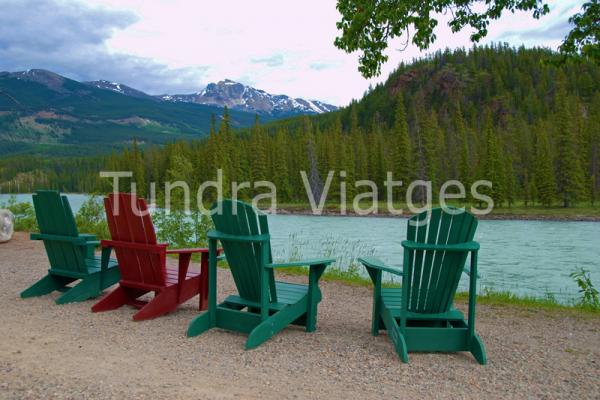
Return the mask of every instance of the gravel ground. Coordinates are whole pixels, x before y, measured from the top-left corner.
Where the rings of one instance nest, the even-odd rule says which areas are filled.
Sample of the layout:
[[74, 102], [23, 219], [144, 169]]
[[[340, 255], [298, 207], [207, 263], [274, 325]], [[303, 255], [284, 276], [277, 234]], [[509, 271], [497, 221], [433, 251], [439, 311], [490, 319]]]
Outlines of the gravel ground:
[[[90, 308], [94, 301], [58, 306], [53, 303], [58, 294], [22, 300], [18, 293], [43, 275], [47, 262], [42, 243], [27, 240], [26, 234], [18, 233], [10, 243], [0, 244], [0, 381], [0, 398], [54, 398], [61, 399], [148, 398], [155, 397], [216, 399], [325, 398], [581, 398], [600, 398], [600, 317], [577, 316], [571, 312], [542, 312], [532, 309], [479, 306], [477, 331], [487, 346], [489, 365], [481, 366], [468, 354], [411, 354], [410, 364], [401, 364], [385, 334], [374, 338], [370, 334], [371, 289], [326, 282], [322, 284], [323, 300], [319, 308], [318, 330], [311, 335], [296, 327], [289, 328], [255, 350], [244, 351], [245, 335], [215, 329], [195, 338], [185, 338], [187, 324], [197, 313], [197, 297], [173, 313], [151, 321], [132, 322], [133, 309], [126, 307], [111, 312], [92, 314]], [[235, 291], [229, 271], [219, 270], [219, 299]], [[303, 279], [295, 277], [285, 277], [293, 282]]]

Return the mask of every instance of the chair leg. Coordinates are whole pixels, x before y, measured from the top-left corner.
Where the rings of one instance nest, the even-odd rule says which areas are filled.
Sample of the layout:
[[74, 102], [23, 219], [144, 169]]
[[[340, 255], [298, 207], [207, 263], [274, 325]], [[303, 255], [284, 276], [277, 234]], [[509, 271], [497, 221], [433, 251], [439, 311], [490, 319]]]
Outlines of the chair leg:
[[134, 300], [124, 287], [120, 286], [115, 289], [106, 295], [92, 307], [92, 312], [100, 312], [112, 310], [119, 308], [124, 305]]
[[187, 333], [186, 333], [188, 337], [193, 337], [199, 335], [212, 328], [210, 320], [210, 311], [205, 311], [199, 315], [194, 318], [190, 323], [188, 327]]
[[318, 303], [321, 301], [322, 297], [321, 291], [318, 285], [319, 280], [323, 273], [327, 265], [315, 265], [310, 267], [309, 275], [308, 304], [306, 314], [306, 332], [312, 332], [316, 330]]
[[74, 281], [75, 279], [57, 276], [49, 274], [37, 282], [24, 291], [20, 293], [21, 298], [26, 298], [40, 296], [48, 294], [54, 291], [61, 290], [68, 284]]
[[308, 308], [306, 316], [306, 327], [305, 332], [314, 332], [316, 329], [317, 316], [318, 306], [319, 301], [315, 298], [309, 300]]
[[487, 362], [487, 358], [486, 354], [485, 347], [478, 335], [475, 335], [470, 342], [470, 351], [474, 357], [481, 365], [485, 365]]
[[397, 353], [401, 359], [403, 363], [408, 363], [409, 361], [407, 344], [404, 336], [396, 320], [389, 311], [386, 307], [382, 307], [380, 316], [383, 321], [389, 337], [392, 342]]
[[172, 286], [163, 290], [159, 293], [147, 304], [133, 316], [133, 320], [137, 321], [155, 318], [175, 310], [178, 306], [176, 286]]
[[112, 267], [103, 273], [101, 281], [101, 286], [100, 291], [104, 290], [110, 287], [119, 282], [120, 278], [120, 272], [118, 268], [116, 267]]
[[57, 304], [64, 304], [74, 302], [78, 302], [87, 300], [87, 299], [99, 296], [101, 292], [100, 288], [100, 284], [99, 275], [95, 274], [82, 279], [78, 284], [66, 292], [58, 298], [55, 302]]
[[200, 286], [199, 295], [199, 310], [204, 311], [208, 309], [208, 288], [209, 284], [208, 279], [208, 254], [204, 252], [201, 256], [201, 270], [199, 286]]
[[306, 295], [302, 300], [277, 312], [255, 327], [250, 333], [245, 346], [246, 349], [250, 349], [255, 348], [279, 332], [306, 312], [307, 302], [308, 300]]
[[199, 309], [200, 311], [204, 311], [208, 309], [208, 295], [207, 291], [202, 291], [205, 289], [201, 289], [199, 296]]
[[402, 362], [408, 363], [409, 361], [408, 351], [406, 341], [398, 326], [387, 329], [388, 333], [396, 351]]

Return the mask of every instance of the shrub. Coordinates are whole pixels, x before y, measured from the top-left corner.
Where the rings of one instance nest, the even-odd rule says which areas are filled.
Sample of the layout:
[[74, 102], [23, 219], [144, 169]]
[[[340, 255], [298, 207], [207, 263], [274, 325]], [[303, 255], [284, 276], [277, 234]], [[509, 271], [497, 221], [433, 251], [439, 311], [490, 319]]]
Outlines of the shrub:
[[156, 228], [158, 241], [169, 243], [171, 248], [201, 247], [207, 245], [207, 233], [213, 227], [211, 219], [207, 216], [198, 211], [194, 211], [188, 214], [183, 211], [176, 211], [172, 210], [168, 212], [164, 210], [157, 210], [152, 213], [153, 222]]
[[579, 303], [580, 305], [596, 309], [600, 308], [599, 292], [594, 286], [591, 280], [590, 272], [582, 268], [578, 268], [569, 275], [575, 282], [578, 285], [581, 296]]
[[30, 232], [38, 230], [34, 207], [30, 203], [22, 202], [17, 202], [15, 196], [11, 196], [8, 201], [9, 202], [0, 204], [0, 208], [4, 208], [7, 209], [13, 213], [15, 218], [15, 224], [14, 231], [25, 231]]
[[94, 196], [90, 196], [82, 205], [75, 217], [76, 222], [79, 232], [95, 234], [100, 239], [110, 239], [105, 213], [105, 212], [101, 198]]

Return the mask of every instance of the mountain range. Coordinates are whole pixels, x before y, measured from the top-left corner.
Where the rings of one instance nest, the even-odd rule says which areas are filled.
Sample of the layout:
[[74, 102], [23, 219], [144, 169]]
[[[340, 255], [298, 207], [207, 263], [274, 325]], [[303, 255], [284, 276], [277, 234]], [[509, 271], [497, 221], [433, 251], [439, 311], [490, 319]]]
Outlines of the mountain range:
[[91, 81], [83, 83], [102, 89], [111, 90], [128, 96], [172, 102], [191, 103], [221, 107], [226, 107], [235, 110], [269, 116], [275, 118], [282, 118], [302, 114], [319, 114], [338, 110], [336, 106], [316, 100], [307, 100], [300, 98], [293, 98], [286, 95], [274, 95], [262, 90], [227, 79], [214, 83], [210, 83], [201, 91], [189, 94], [166, 94], [155, 96], [150, 95], [121, 83], [111, 82], [105, 80]]
[[209, 85], [202, 91], [194, 94], [153, 96], [123, 84], [103, 80], [88, 82], [79, 82], [49, 71], [37, 69], [18, 72], [0, 72], [0, 154], [27, 153], [71, 155], [76, 154], [92, 154], [122, 147], [135, 137], [138, 141], [160, 144], [180, 139], [191, 139], [201, 137], [209, 133], [211, 115], [222, 116], [224, 106], [229, 107], [231, 124], [235, 127], [251, 126], [257, 113], [263, 122], [295, 115], [324, 113], [337, 108], [321, 102], [296, 99], [283, 95], [271, 95], [263, 91], [228, 80]]

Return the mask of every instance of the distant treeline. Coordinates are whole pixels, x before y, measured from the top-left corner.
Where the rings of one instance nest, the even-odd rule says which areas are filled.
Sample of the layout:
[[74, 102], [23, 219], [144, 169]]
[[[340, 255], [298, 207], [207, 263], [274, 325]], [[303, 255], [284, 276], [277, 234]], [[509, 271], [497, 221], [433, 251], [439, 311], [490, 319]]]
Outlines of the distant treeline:
[[[215, 179], [217, 168], [223, 168], [226, 191], [230, 182], [269, 180], [276, 184], [279, 202], [307, 201], [306, 193], [299, 171], [306, 171], [312, 186], [322, 188], [329, 170], [335, 171], [328, 198], [332, 201], [338, 197], [340, 179], [346, 182], [348, 200], [355, 194], [354, 181], [368, 179], [378, 183], [380, 199], [384, 200], [386, 173], [392, 171], [394, 179], [409, 182], [416, 179], [433, 181], [434, 194], [445, 181], [455, 179], [467, 185], [481, 179], [493, 181], [493, 188], [487, 192], [498, 204], [509, 205], [518, 200], [531, 204], [573, 206], [576, 202], [597, 202], [600, 191], [600, 66], [587, 63], [558, 64], [559, 56], [546, 49], [517, 49], [502, 45], [441, 52], [399, 67], [386, 82], [368, 91], [362, 99], [337, 112], [313, 117], [300, 117], [261, 126], [258, 120], [252, 129], [233, 131], [226, 112], [218, 124], [213, 120], [210, 136], [206, 140], [173, 143], [162, 147], [140, 147], [135, 144], [121, 153], [90, 159], [41, 160], [33, 158], [14, 158], [0, 163], [1, 191], [15, 190], [15, 176], [23, 182], [29, 175], [34, 185], [84, 192], [110, 189], [109, 181], [99, 179], [99, 169], [132, 171], [140, 193], [146, 194], [149, 182], [156, 182], [160, 191], [165, 181], [185, 180], [194, 188], [204, 181]], [[398, 189], [396, 196], [402, 200], [404, 192]], [[342, 170], [347, 172], [345, 178], [339, 177]]]

